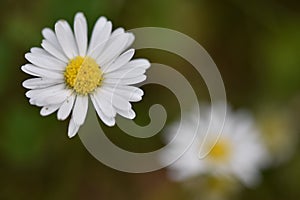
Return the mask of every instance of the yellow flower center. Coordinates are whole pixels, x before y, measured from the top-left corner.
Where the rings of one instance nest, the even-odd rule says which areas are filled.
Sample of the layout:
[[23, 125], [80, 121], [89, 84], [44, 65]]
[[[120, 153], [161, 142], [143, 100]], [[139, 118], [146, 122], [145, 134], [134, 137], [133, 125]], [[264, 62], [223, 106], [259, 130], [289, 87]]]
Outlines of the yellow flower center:
[[65, 81], [67, 85], [71, 88], [75, 90], [75, 92], [81, 95], [86, 95], [92, 92], [98, 87], [100, 86], [103, 79], [102, 74], [103, 76], [103, 74], [95, 60], [89, 57], [85, 57], [77, 56], [69, 62], [65, 70], [64, 75]]
[[218, 162], [222, 162], [227, 161], [230, 157], [231, 151], [231, 147], [229, 142], [225, 140], [220, 139], [212, 148], [208, 155], [208, 157], [210, 160]]

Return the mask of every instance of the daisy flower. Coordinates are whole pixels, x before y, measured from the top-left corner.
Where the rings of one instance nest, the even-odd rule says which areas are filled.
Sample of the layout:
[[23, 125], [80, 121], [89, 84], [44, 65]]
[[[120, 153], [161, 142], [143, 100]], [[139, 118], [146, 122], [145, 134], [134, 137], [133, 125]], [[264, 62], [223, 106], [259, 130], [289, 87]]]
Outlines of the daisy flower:
[[[213, 122], [212, 120], [210, 129], [205, 140], [202, 131], [196, 138], [191, 146], [179, 160], [169, 166], [170, 170], [170, 175], [172, 179], [180, 181], [196, 177], [200, 175], [214, 175], [225, 178], [234, 178], [247, 186], [254, 186], [260, 180], [260, 169], [266, 166], [269, 162], [269, 157], [262, 140], [261, 135], [256, 127], [253, 119], [248, 113], [241, 111], [234, 113], [227, 107], [226, 121], [221, 136], [218, 132], [220, 125], [224, 121], [221, 117], [222, 107], [220, 103], [216, 109]], [[171, 148], [161, 156], [161, 162], [164, 163], [165, 158], [171, 154], [178, 152], [177, 149], [183, 149], [182, 145], [186, 144], [184, 137], [182, 140], [177, 140], [178, 142], [170, 144]], [[207, 127], [210, 121], [210, 107], [201, 108], [200, 128], [204, 131]], [[176, 130], [172, 130], [179, 126], [175, 124], [169, 128], [169, 132], [167, 135], [168, 141]], [[197, 123], [196, 115], [192, 112], [190, 114], [189, 123]], [[182, 129], [186, 134], [193, 134], [193, 130], [190, 129], [191, 126], [187, 126]], [[204, 152], [210, 152], [204, 157], [198, 157]], [[203, 139], [205, 141], [202, 146]]]
[[31, 64], [25, 64], [21, 69], [26, 73], [37, 77], [23, 81], [23, 86], [30, 90], [25, 94], [29, 99], [30, 104], [42, 107], [40, 113], [42, 116], [46, 116], [57, 111], [57, 119], [64, 120], [71, 114], [68, 130], [68, 135], [71, 139], [78, 132], [79, 128], [84, 122], [87, 114], [89, 97], [99, 117], [106, 125], [111, 126], [115, 125], [115, 116], [118, 114], [126, 118], [133, 119], [135, 115], [130, 102], [136, 102], [141, 100], [143, 95], [143, 90], [131, 85], [144, 81], [147, 77], [143, 74], [150, 65], [149, 61], [145, 59], [137, 59], [131, 60], [134, 54], [134, 49], [127, 50], [134, 40], [134, 34], [125, 32], [123, 28], [118, 28], [112, 32], [112, 23], [104, 17], [100, 17], [97, 21], [93, 29], [89, 43], [88, 42], [88, 32], [87, 23], [85, 17], [82, 13], [76, 13], [74, 20], [74, 34], [68, 22], [64, 20], [59, 20], [55, 25], [54, 31], [48, 28], [42, 29], [42, 34], [44, 38], [41, 44], [42, 48], [35, 47], [31, 48], [30, 52], [25, 54], [25, 57]]

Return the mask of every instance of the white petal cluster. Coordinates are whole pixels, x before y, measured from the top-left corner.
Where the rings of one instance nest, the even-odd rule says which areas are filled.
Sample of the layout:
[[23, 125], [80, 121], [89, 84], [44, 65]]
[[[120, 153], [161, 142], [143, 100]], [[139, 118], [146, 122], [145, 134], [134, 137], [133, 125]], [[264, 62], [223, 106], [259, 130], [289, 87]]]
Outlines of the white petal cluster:
[[[208, 174], [223, 177], [235, 178], [245, 185], [250, 187], [258, 183], [260, 179], [260, 170], [269, 164], [269, 155], [262, 141], [261, 135], [256, 127], [253, 119], [249, 113], [243, 111], [239, 111], [235, 113], [227, 106], [226, 120], [221, 135], [218, 130], [223, 121], [221, 112], [224, 105], [220, 104], [216, 107], [216, 113], [212, 116], [216, 116], [211, 123], [210, 131], [208, 132], [202, 149], [200, 148], [204, 138], [203, 135], [198, 135], [193, 143], [183, 156], [179, 158], [176, 162], [169, 166], [171, 178], [178, 181], [182, 181], [191, 178], [196, 177], [202, 174]], [[200, 128], [203, 127], [207, 128], [211, 118], [211, 106], [200, 109]], [[171, 144], [170, 150], [163, 154], [160, 158], [162, 163], [165, 163], [166, 157], [172, 153], [177, 152], [177, 149], [183, 149], [182, 145], [186, 145], [186, 141], [183, 139]], [[176, 123], [170, 127], [167, 137], [169, 142], [176, 132], [177, 125]], [[195, 118], [195, 114], [191, 111], [189, 119], [182, 119], [190, 122], [187, 124], [197, 123], [197, 119]], [[195, 127], [191, 125], [192, 126], [186, 126], [182, 129], [185, 134], [192, 134], [195, 132], [189, 127]], [[199, 159], [199, 153], [209, 152], [211, 150], [209, 154], [203, 158]]]
[[[115, 123], [115, 118], [116, 114], [131, 119], [135, 118], [135, 113], [132, 109], [131, 102], [141, 101], [144, 91], [132, 85], [146, 80], [145, 72], [150, 66], [149, 60], [143, 59], [137, 59], [131, 60], [134, 54], [134, 49], [128, 49], [135, 39], [132, 33], [125, 32], [123, 28], [118, 28], [112, 31], [112, 23], [104, 17], [100, 17], [97, 21], [93, 29], [89, 43], [88, 41], [88, 31], [86, 19], [82, 13], [77, 13], [74, 20], [74, 28], [72, 29], [68, 22], [61, 20], [56, 23], [54, 31], [48, 28], [43, 29], [42, 33], [44, 38], [41, 44], [42, 48], [34, 47], [24, 56], [30, 63], [22, 66], [22, 70], [26, 73], [37, 77], [23, 81], [23, 86], [29, 90], [26, 94], [31, 104], [41, 107], [41, 115], [45, 116], [57, 111], [57, 119], [64, 120], [71, 115], [68, 131], [68, 136], [72, 137], [77, 133], [80, 126], [84, 123], [88, 107], [88, 102], [90, 98], [99, 117], [107, 125], [112, 127]], [[66, 68], [70, 66], [70, 70]]]

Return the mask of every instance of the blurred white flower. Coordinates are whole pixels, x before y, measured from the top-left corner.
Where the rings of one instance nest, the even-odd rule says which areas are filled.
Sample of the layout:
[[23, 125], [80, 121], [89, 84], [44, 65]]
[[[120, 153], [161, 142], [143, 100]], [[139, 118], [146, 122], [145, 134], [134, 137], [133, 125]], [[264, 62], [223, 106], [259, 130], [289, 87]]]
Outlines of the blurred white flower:
[[132, 110], [130, 102], [136, 102], [141, 100], [143, 95], [143, 91], [137, 87], [129, 86], [146, 80], [145, 70], [151, 66], [147, 59], [139, 59], [131, 60], [134, 54], [134, 49], [125, 50], [131, 45], [134, 40], [134, 35], [130, 33], [125, 32], [123, 28], [118, 28], [112, 32], [112, 23], [104, 17], [100, 17], [97, 21], [93, 30], [90, 41], [88, 46], [88, 31], [86, 19], [82, 13], [77, 13], [74, 20], [74, 34], [69, 24], [63, 20], [58, 21], [55, 25], [55, 32], [48, 28], [43, 29], [42, 33], [44, 37], [41, 46], [44, 48], [31, 48], [31, 52], [26, 54], [25, 57], [31, 64], [22, 65], [22, 70], [27, 73], [37, 77], [29, 79], [23, 82], [23, 86], [30, 90], [26, 94], [31, 104], [41, 107], [41, 115], [45, 116], [57, 111], [57, 119], [64, 120], [72, 113], [68, 130], [68, 136], [73, 137], [78, 131], [80, 126], [84, 123], [88, 107], [89, 96], [97, 113], [101, 119], [106, 125], [111, 126], [115, 125], [115, 117], [117, 113], [127, 118], [133, 119], [136, 113]]
[[[260, 179], [260, 169], [269, 164], [269, 156], [262, 142], [261, 136], [255, 125], [253, 118], [247, 112], [241, 111], [234, 113], [227, 107], [226, 121], [222, 133], [218, 132], [220, 126], [223, 121], [221, 113], [222, 111], [221, 107], [225, 104], [219, 104], [216, 108], [214, 115], [216, 118], [210, 122], [210, 107], [205, 107], [200, 110], [200, 130], [207, 130], [208, 125], [210, 124], [210, 129], [205, 140], [204, 140], [206, 131], [199, 133], [191, 146], [176, 162], [169, 166], [170, 170], [170, 177], [175, 180], [180, 181], [196, 177], [202, 174], [208, 174], [222, 177], [235, 178], [245, 185], [251, 187], [258, 183]], [[183, 142], [185, 138], [182, 138], [179, 142], [171, 143], [171, 148], [161, 156], [161, 162], [164, 162], [169, 155], [175, 152], [178, 148], [182, 149], [186, 142]], [[167, 136], [169, 142], [176, 132], [178, 124], [175, 123], [170, 127]], [[189, 120], [189, 124], [198, 123], [194, 112], [190, 112], [190, 118], [185, 120]], [[185, 134], [193, 134], [194, 130], [189, 129], [191, 126], [187, 126], [182, 129]], [[210, 152], [206, 156], [200, 159], [199, 155], [205, 152]], [[203, 147], [201, 145], [204, 139]]]

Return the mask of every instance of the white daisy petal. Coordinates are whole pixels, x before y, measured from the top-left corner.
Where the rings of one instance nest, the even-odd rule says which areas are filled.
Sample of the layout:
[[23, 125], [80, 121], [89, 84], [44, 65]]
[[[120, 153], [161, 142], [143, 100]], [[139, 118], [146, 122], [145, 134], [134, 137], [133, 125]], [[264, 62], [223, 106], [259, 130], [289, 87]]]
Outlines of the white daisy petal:
[[71, 94], [71, 90], [66, 90], [66, 89], [51, 95], [50, 97], [50, 95], [44, 99], [44, 102], [47, 104], [56, 104], [64, 102]]
[[120, 34], [107, 45], [101, 54], [97, 59], [96, 57], [96, 61], [100, 66], [104, 66], [108, 63], [114, 58], [120, 54], [125, 46], [128, 40], [128, 35], [126, 34]]
[[143, 90], [140, 89], [136, 87], [132, 86], [118, 86], [118, 87], [111, 85], [106, 85], [102, 87], [104, 88], [112, 93], [115, 93], [119, 95], [125, 99], [131, 102], [136, 102], [141, 100], [144, 93]]
[[128, 41], [125, 47], [125, 49], [131, 46], [133, 43], [135, 39], [135, 38], [134, 34], [130, 33], [128, 33], [129, 35]]
[[121, 96], [126, 99], [130, 102], [137, 102], [142, 100], [142, 96], [144, 96], [137, 93], [122, 94], [122, 91], [118, 91], [120, 90], [116, 91], [121, 93], [117, 93]]
[[71, 138], [75, 136], [78, 131], [80, 127], [80, 125], [75, 124], [74, 120], [72, 119], [74, 118], [71, 118], [69, 123], [68, 132], [68, 137]]
[[64, 77], [65, 76], [61, 73], [46, 69], [43, 69], [34, 65], [30, 64], [26, 64], [21, 67], [22, 71], [23, 71], [31, 75], [35, 76], [48, 78], [55, 79], [63, 79]]
[[87, 56], [88, 55], [94, 58], [98, 57], [108, 40], [111, 33], [112, 27], [111, 21], [107, 22], [106, 18], [101, 17], [96, 23], [96, 24], [93, 30], [89, 47]]
[[90, 57], [97, 58], [102, 52], [109, 41], [109, 37], [111, 33], [112, 26], [111, 22], [107, 22], [103, 29], [103, 31], [99, 34], [102, 34], [98, 36], [99, 38], [97, 39], [98, 41], [94, 43], [94, 45], [92, 45], [93, 43], [91, 41], [91, 44], [90, 50], [88, 54]]
[[55, 112], [60, 106], [60, 104], [57, 104], [53, 105], [49, 105], [45, 106], [40, 110], [40, 114], [43, 116], [47, 116]]
[[116, 94], [117, 95], [114, 95], [113, 101], [113, 105], [115, 109], [122, 110], [127, 111], [125, 110], [130, 110], [132, 107], [131, 103], [129, 101], [122, 97]]
[[65, 81], [62, 79], [56, 79], [40, 78], [30, 78], [32, 79], [25, 80], [22, 84], [22, 86], [28, 89], [36, 89], [45, 88], [54, 85], [63, 83]]
[[146, 71], [145, 69], [141, 68], [133, 68], [131, 69], [127, 69], [119, 70], [109, 73], [108, 73], [104, 75], [104, 79], [108, 78], [115, 79], [123, 79], [134, 78], [144, 74]]
[[125, 32], [124, 28], [120, 28], [122, 27], [116, 29], [112, 32], [111, 37], [112, 38], [113, 38], [121, 34], [125, 33]]
[[108, 65], [102, 67], [102, 69], [104, 73], [108, 73], [118, 69], [124, 65], [128, 63], [133, 56], [135, 52], [135, 50], [133, 49], [129, 49], [129, 50], [120, 55], [112, 64]]
[[110, 117], [104, 114], [99, 105], [99, 103], [95, 96], [91, 95], [91, 99], [95, 109], [96, 109], [96, 111], [101, 120], [108, 126], [114, 126], [115, 124], [115, 119], [114, 117]]
[[50, 87], [40, 89], [36, 89], [30, 90], [27, 92], [26, 93], [26, 97], [30, 98], [34, 98], [33, 97], [41, 95], [45, 93], [54, 93], [58, 91], [63, 90], [65, 88], [65, 84], [57, 84], [59, 85], [48, 86]]
[[74, 23], [74, 27], [75, 37], [77, 44], [80, 57], [81, 56], [85, 56], [87, 48], [87, 23], [85, 18], [83, 14], [81, 13], [77, 13], [75, 17]]
[[72, 110], [74, 103], [75, 99], [75, 95], [70, 95], [63, 103], [59, 109], [57, 113], [57, 118], [60, 120], [65, 120], [70, 114]]
[[141, 75], [133, 78], [120, 79], [118, 78], [107, 78], [103, 80], [103, 83], [108, 84], [126, 85], [129, 85], [139, 83], [144, 81], [145, 79], [146, 81], [146, 77], [145, 75]]
[[[128, 40], [122, 51], [126, 49], [131, 46], [135, 38], [133, 34], [129, 32], [126, 32], [126, 33], [128, 36]], [[117, 29], [113, 31], [111, 35], [111, 39], [112, 39], [121, 34], [125, 33], [125, 30], [122, 28], [117, 28]]]
[[54, 31], [48, 28], [44, 28], [42, 31], [42, 35], [44, 36], [46, 42], [47, 41], [49, 43], [62, 54], [63, 54], [65, 60], [62, 61], [68, 61], [68, 59], [63, 50], [60, 44]]
[[42, 34], [47, 41], [48, 41], [56, 47], [59, 48], [61, 48], [58, 41], [56, 36], [54, 32], [54, 31], [49, 28], [45, 28], [42, 30]]
[[59, 59], [65, 63], [69, 62], [68, 61], [68, 59], [65, 55], [60, 48], [58, 48], [50, 42], [47, 40], [43, 40], [41, 46], [49, 53], [58, 59]]
[[107, 95], [113, 94], [109, 100], [113, 105], [116, 108], [122, 110], [127, 110], [131, 109], [131, 105], [127, 100], [116, 94], [111, 93], [110, 91], [105, 89], [104, 87], [101, 92], [102, 92], [104, 96], [109, 96]]
[[69, 59], [71, 59], [77, 56], [78, 55], [78, 51], [74, 36], [71, 28], [67, 21], [63, 20], [59, 20], [55, 25], [55, 32], [60, 45]]
[[44, 55], [50, 55], [48, 54], [47, 53], [44, 49], [38, 47], [32, 47], [30, 50], [31, 53], [43, 54]]
[[82, 125], [83, 124], [87, 113], [88, 107], [88, 97], [86, 96], [77, 95], [73, 110], [72, 117], [74, 121], [74, 123], [78, 125]]
[[63, 89], [64, 90], [55, 91], [57, 92], [47, 93], [39, 94], [39, 96], [32, 97], [29, 102], [34, 105], [41, 106], [55, 104], [60, 104], [64, 102], [71, 94], [71, 90]]
[[116, 109], [117, 113], [126, 118], [130, 119], [134, 119], [136, 115], [134, 111], [132, 109], [126, 110], [124, 110]]
[[114, 108], [118, 109], [119, 110], [123, 110], [125, 111], [131, 109], [132, 106], [131, 105], [127, 100], [123, 98], [118, 95], [114, 95], [113, 98], [113, 104]]
[[92, 49], [90, 53], [88, 53], [88, 56], [93, 58], [97, 58], [101, 53], [106, 44], [106, 42], [101, 42], [103, 43], [98, 43], [98, 45], [96, 45], [96, 46], [93, 50]]
[[144, 59], [136, 59], [132, 60], [125, 65], [121, 67], [123, 68], [121, 69], [132, 68], [139, 68], [148, 69], [151, 65], [148, 60]]
[[61, 71], [64, 70], [64, 69], [66, 65], [65, 63], [49, 55], [38, 53], [27, 53], [26, 55], [25, 53], [25, 58], [30, 62], [35, 65], [42, 68], [53, 70], [57, 70]]
[[102, 88], [100, 89], [99, 89], [93, 94], [91, 95], [94, 97], [95, 101], [99, 107], [106, 116], [110, 117], [114, 117], [116, 116], [116, 112], [112, 105], [112, 101], [110, 96], [113, 94], [108, 93], [110, 94], [105, 93]]

